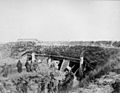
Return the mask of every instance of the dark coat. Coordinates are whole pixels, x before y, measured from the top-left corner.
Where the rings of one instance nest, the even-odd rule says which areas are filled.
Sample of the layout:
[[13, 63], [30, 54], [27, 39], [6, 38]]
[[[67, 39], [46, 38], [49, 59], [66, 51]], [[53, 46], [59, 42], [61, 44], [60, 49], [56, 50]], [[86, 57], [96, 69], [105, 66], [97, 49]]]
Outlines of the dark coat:
[[70, 89], [73, 83], [74, 75], [72, 72], [69, 72], [69, 73], [65, 75], [65, 78], [62, 82], [62, 86], [61, 84], [62, 90], [64, 90], [65, 91]]
[[25, 64], [26, 70], [28, 72], [32, 71], [31, 70], [31, 66], [29, 62], [27, 60]]
[[17, 68], [19, 73], [23, 72], [22, 71], [22, 64], [20, 60], [19, 60], [17, 64]]

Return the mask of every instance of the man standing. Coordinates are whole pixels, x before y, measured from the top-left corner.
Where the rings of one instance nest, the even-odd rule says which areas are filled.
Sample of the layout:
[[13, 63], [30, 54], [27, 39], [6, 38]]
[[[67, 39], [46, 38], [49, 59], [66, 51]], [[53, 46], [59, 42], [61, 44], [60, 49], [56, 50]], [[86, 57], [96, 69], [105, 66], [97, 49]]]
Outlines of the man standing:
[[32, 71], [31, 70], [31, 66], [29, 62], [27, 60], [25, 64], [26, 70], [28, 72]]
[[45, 93], [45, 82], [43, 78], [41, 81], [41, 93]]
[[22, 64], [20, 60], [18, 60], [17, 67], [18, 72], [21, 73], [22, 71]]
[[67, 68], [65, 68], [64, 72], [65, 70], [65, 79], [61, 82], [63, 82], [62, 85], [62, 87], [64, 91], [64, 93], [68, 93], [69, 89], [70, 90], [73, 83], [74, 75], [71, 70], [71, 67], [67, 66]]

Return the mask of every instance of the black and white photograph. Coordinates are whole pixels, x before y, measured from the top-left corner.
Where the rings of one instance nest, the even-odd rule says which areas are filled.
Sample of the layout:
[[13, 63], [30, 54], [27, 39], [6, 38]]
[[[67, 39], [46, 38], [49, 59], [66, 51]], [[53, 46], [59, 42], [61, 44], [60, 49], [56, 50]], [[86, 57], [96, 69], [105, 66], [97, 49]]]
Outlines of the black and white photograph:
[[0, 93], [120, 93], [120, 0], [0, 0]]

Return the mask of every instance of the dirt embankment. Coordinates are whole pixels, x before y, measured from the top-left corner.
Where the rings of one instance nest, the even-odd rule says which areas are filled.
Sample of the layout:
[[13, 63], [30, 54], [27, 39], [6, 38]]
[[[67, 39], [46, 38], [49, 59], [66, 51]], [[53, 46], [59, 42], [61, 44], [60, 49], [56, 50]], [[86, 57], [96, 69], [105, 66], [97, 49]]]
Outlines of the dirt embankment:
[[[68, 46], [52, 47], [42, 48], [45, 49], [41, 51], [41, 46], [37, 47], [32, 46], [34, 45], [29, 45], [30, 46], [29, 48], [27, 47], [29, 46], [23, 43], [16, 43], [18, 44], [10, 45], [5, 45], [0, 48], [0, 60], [1, 64], [5, 62], [8, 64], [14, 64], [16, 63], [18, 59], [14, 59], [16, 58], [13, 56], [18, 56], [18, 54], [26, 50], [26, 49], [31, 49], [33, 48], [38, 50], [44, 53], [49, 54], [60, 55], [72, 57], [79, 58], [80, 55], [83, 50], [85, 50], [85, 61], [91, 64], [95, 70], [96, 75], [98, 75], [102, 76], [102, 74], [104, 75], [105, 73], [100, 73], [103, 72], [108, 72], [114, 70], [115, 68], [117, 72], [119, 68], [120, 70], [120, 54], [119, 49], [109, 48], [107, 49], [106, 47], [104, 48], [94, 46], [90, 47], [92, 46], [85, 47], [87, 46]], [[103, 78], [103, 77], [98, 78], [97, 83], [95, 82], [90, 82], [88, 86], [86, 87], [81, 88], [77, 87], [77, 89], [75, 89], [71, 90], [71, 93], [112, 93], [113, 89], [114, 90], [111, 86], [112, 82], [113, 84], [116, 79], [115, 78], [120, 76], [118, 72], [117, 74], [114, 75], [114, 76], [110, 74], [106, 77]], [[44, 72], [44, 68], [40, 70]], [[22, 61], [23, 62], [25, 62], [24, 58]], [[76, 83], [78, 83], [77, 80]], [[5, 82], [7, 82], [6, 80]], [[102, 84], [101, 82], [102, 80]]]

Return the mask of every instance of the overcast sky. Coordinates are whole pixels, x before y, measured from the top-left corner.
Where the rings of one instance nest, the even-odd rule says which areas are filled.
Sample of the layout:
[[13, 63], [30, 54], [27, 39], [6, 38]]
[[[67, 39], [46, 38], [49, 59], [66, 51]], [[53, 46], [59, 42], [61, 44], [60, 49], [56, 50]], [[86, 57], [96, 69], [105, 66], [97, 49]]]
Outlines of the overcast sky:
[[35, 38], [39, 40], [46, 41], [56, 41], [63, 40], [61, 41], [75, 40], [79, 41], [84, 40], [82, 41], [97, 40], [120, 40], [120, 1], [118, 0], [114, 1], [110, 0], [81, 0], [0, 0], [0, 42], [16, 41], [17, 39], [22, 38]]

